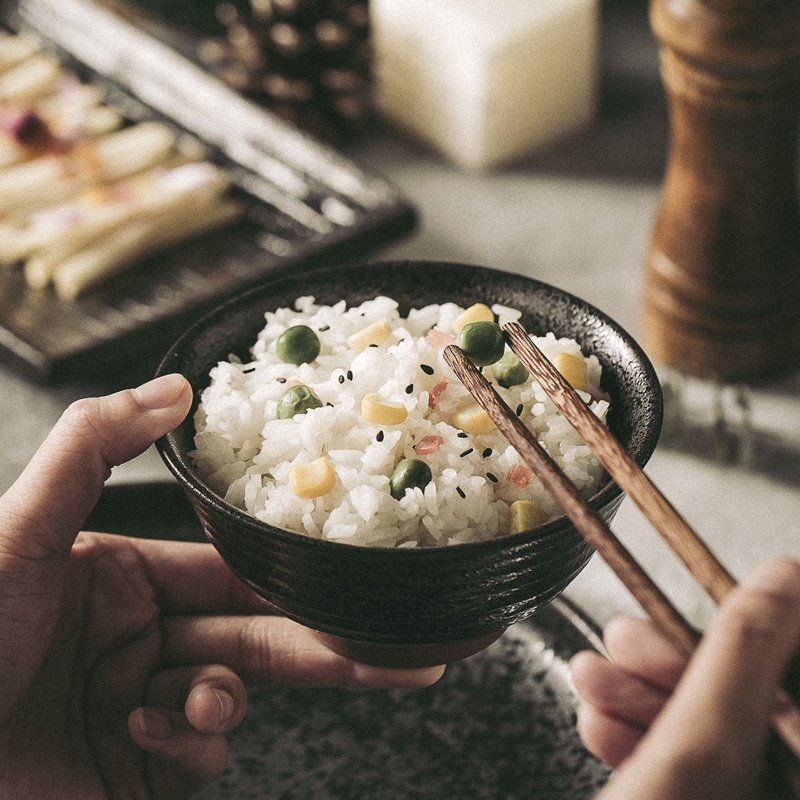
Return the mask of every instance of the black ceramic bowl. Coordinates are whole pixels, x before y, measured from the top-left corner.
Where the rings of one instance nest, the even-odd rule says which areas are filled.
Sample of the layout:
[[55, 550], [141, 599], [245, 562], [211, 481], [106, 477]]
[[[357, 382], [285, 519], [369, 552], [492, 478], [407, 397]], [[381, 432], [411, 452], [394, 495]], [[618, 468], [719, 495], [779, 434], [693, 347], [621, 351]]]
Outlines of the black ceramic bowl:
[[[160, 453], [185, 490], [209, 537], [235, 574], [279, 612], [315, 630], [333, 649], [367, 662], [404, 665], [436, 663], [461, 657], [485, 646], [511, 624], [521, 620], [558, 595], [585, 566], [593, 552], [564, 516], [531, 530], [480, 543], [422, 549], [371, 548], [318, 540], [273, 527], [226, 503], [198, 478], [188, 454], [193, 448], [194, 427], [191, 414], [181, 426], [158, 442]], [[612, 320], [581, 300], [551, 286], [513, 274], [468, 265], [433, 262], [380, 262], [357, 267], [329, 269], [274, 279], [218, 307], [188, 330], [161, 362], [159, 374], [178, 371], [190, 380], [197, 400], [215, 364], [235, 353], [244, 357], [264, 323], [264, 311], [293, 305], [299, 295], [313, 295], [319, 303], [331, 304], [343, 298], [353, 305], [382, 293], [399, 301], [402, 314], [411, 308], [450, 300], [467, 307], [475, 302], [498, 303], [522, 310], [522, 324], [532, 333], [572, 337], [603, 363], [603, 387], [612, 399], [608, 425], [637, 462], [644, 466], [656, 444], [662, 419], [662, 397], [655, 371], [636, 342]], [[606, 520], [612, 519], [622, 499], [621, 489], [608, 480], [589, 502]]]

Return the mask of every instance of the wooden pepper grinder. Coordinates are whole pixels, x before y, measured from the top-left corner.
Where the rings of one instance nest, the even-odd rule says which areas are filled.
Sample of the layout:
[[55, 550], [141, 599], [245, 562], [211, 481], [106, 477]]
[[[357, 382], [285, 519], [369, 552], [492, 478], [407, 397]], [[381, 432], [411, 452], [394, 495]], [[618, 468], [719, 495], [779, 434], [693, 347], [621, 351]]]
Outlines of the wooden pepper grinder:
[[643, 304], [643, 344], [654, 360], [692, 375], [730, 381], [748, 380], [800, 366], [800, 215], [798, 211], [798, 165], [800, 102], [800, 2], [796, 0], [651, 0], [650, 23], [661, 49], [661, 73], [669, 104], [671, 142], [661, 200], [646, 261]]

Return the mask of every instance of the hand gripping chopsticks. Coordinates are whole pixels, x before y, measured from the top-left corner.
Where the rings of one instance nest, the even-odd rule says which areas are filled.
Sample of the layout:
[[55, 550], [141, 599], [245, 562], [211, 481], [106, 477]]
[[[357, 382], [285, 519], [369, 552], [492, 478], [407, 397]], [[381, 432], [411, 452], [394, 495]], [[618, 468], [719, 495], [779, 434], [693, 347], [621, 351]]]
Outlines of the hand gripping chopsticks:
[[[578, 530], [615, 573], [668, 640], [685, 656], [690, 655], [699, 640], [699, 634], [685, 619], [594, 510], [580, 498], [574, 486], [491, 385], [457, 346], [449, 345], [443, 355], [457, 376], [557, 502]], [[718, 605], [735, 586], [736, 581], [613, 436], [608, 429], [591, 411], [578, 394], [534, 344], [522, 326], [517, 323], [508, 323], [502, 327], [511, 348], [545, 392], [582, 437], [620, 488], [627, 493], [697, 581]], [[800, 711], [781, 689], [777, 709], [772, 719], [773, 727], [796, 757], [800, 760]]]

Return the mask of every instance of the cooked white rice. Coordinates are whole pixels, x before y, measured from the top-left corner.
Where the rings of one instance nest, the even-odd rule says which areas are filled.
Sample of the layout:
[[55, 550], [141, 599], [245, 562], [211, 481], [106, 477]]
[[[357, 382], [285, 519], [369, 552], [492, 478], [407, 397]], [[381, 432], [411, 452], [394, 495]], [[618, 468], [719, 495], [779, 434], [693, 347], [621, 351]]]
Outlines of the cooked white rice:
[[[195, 462], [199, 475], [228, 502], [275, 526], [314, 537], [361, 545], [410, 547], [454, 544], [488, 539], [509, 532], [510, 503], [519, 499], [532, 499], [552, 517], [561, 512], [534, 476], [525, 488], [507, 479], [523, 461], [498, 431], [469, 436], [448, 422], [453, 411], [470, 397], [443, 358], [444, 345], [431, 330], [452, 333], [452, 323], [463, 309], [452, 302], [413, 310], [403, 319], [394, 300], [381, 296], [349, 309], [343, 301], [331, 306], [316, 305], [313, 297], [300, 297], [294, 309], [283, 308], [265, 315], [266, 322], [245, 363], [233, 358], [214, 367], [196, 415]], [[585, 497], [594, 493], [603, 473], [593, 454], [536, 383], [530, 382], [499, 391], [512, 409], [521, 409], [520, 416]], [[398, 501], [390, 494], [390, 475], [399, 460], [416, 455], [414, 448], [425, 436], [438, 435], [443, 441], [438, 451], [421, 457], [429, 464], [434, 479], [423, 489], [412, 488]], [[289, 473], [294, 465], [306, 463], [326, 455], [337, 478], [332, 489], [320, 497], [302, 500], [290, 488]], [[275, 342], [286, 328], [303, 323], [318, 333], [322, 350], [313, 363], [296, 366], [277, 359]], [[400, 425], [365, 424], [360, 415], [361, 398], [369, 391], [404, 405], [409, 417]], [[308, 385], [324, 405], [288, 420], [276, 418], [277, 401], [294, 381]], [[596, 415], [603, 420], [609, 407], [600, 390], [601, 368], [596, 356], [585, 357], [589, 393], [582, 394]], [[383, 319], [391, 323], [391, 333], [383, 343], [357, 353], [347, 345], [348, 337]], [[548, 335], [532, 339], [549, 359], [562, 352], [584, 357], [575, 341]], [[515, 310], [494, 305], [500, 324], [519, 317]], [[444, 377], [446, 390], [431, 409], [430, 392]], [[483, 372], [491, 379], [491, 367]]]

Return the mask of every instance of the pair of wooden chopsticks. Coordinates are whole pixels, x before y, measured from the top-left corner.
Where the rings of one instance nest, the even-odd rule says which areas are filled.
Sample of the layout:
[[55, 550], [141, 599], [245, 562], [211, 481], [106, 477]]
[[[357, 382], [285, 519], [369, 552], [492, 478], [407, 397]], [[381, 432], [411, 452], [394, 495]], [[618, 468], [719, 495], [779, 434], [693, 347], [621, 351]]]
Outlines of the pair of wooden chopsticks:
[[[628, 494], [694, 578], [718, 605], [735, 586], [736, 581], [570, 385], [534, 344], [523, 327], [514, 321], [503, 326], [509, 346], [593, 452], [620, 488]], [[458, 377], [554, 498], [579, 531], [613, 570], [668, 640], [684, 655], [690, 656], [701, 636], [685, 619], [593, 509], [580, 498], [575, 487], [481, 373], [456, 345], [445, 348], [444, 357]], [[800, 760], [800, 711], [781, 689], [777, 709], [772, 719], [773, 727], [795, 757]]]

